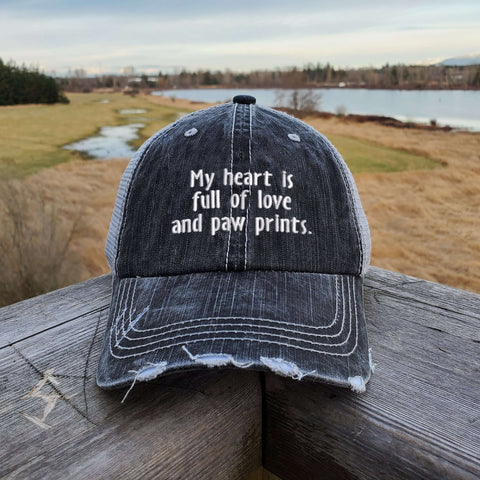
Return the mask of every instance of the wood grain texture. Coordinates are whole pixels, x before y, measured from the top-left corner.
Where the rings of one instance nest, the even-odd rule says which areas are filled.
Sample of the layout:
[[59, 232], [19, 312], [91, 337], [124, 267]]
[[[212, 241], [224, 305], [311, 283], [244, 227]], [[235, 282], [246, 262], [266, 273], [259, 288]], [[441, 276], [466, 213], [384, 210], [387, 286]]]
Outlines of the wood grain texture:
[[111, 292], [111, 275], [105, 275], [67, 287], [5, 307], [0, 308], [0, 348], [23, 340], [29, 335], [35, 335], [56, 326], [93, 313], [104, 311], [109, 308]]
[[480, 296], [372, 267], [365, 281], [365, 303], [369, 333], [376, 369], [365, 395], [354, 394], [348, 390], [265, 375], [263, 404], [260, 378], [256, 373], [239, 370], [208, 370], [167, 377], [148, 385], [137, 384], [124, 405], [120, 403], [124, 391], [105, 392], [96, 387], [94, 376], [110, 298], [111, 279], [108, 275], [0, 309], [0, 478], [88, 478], [243, 479], [260, 466], [263, 440], [264, 467], [283, 480], [303, 479], [480, 479]]
[[370, 343], [376, 368], [365, 394], [355, 394], [343, 389], [284, 379], [274, 375], [267, 375], [265, 385], [266, 405], [264, 423], [264, 467], [286, 480], [311, 478], [336, 479], [480, 479], [480, 296], [376, 268], [370, 268], [365, 283], [365, 304]]
[[124, 404], [120, 404], [124, 391], [104, 392], [95, 385], [95, 372], [109, 304], [110, 279], [106, 276], [0, 310], [0, 326], [5, 344], [0, 351], [0, 478], [23, 479], [67, 478], [162, 479], [243, 479], [261, 465], [261, 394], [258, 376], [253, 372], [242, 371], [210, 370], [166, 377], [148, 385], [137, 384]]
[[251, 473], [246, 480], [282, 480], [281, 478], [273, 474], [262, 467], [259, 468], [259, 469]]

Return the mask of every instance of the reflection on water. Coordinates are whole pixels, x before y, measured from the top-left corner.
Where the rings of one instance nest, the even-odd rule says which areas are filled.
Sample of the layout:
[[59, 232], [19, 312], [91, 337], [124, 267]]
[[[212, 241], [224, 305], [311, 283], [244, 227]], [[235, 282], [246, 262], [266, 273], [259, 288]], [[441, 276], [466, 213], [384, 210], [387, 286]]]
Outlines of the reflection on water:
[[[319, 109], [327, 112], [390, 116], [403, 121], [407, 120], [428, 123], [432, 120], [436, 120], [437, 124], [480, 131], [480, 119], [478, 113], [480, 109], [480, 92], [472, 90], [384, 90], [341, 88], [313, 89], [321, 95]], [[217, 102], [230, 101], [236, 94], [244, 94], [253, 95], [257, 100], [257, 104], [271, 106], [290, 105], [278, 100], [278, 89], [224, 89], [208, 88], [199, 89], [154, 91], [151, 95], [163, 95], [168, 97], [183, 98], [195, 101]], [[283, 99], [291, 98], [293, 90], [281, 90]], [[299, 88], [298, 93], [306, 90]]]
[[147, 110], [142, 108], [124, 108], [126, 109], [122, 109], [118, 110], [118, 113], [124, 115], [129, 115], [142, 114], [147, 112]]
[[146, 125], [142, 123], [131, 123], [131, 124], [119, 126], [105, 126], [101, 128], [99, 134], [81, 140], [64, 146], [65, 149], [78, 151], [86, 154], [94, 158], [103, 160], [116, 157], [129, 158], [135, 153], [136, 149], [128, 143], [139, 138], [138, 131]]

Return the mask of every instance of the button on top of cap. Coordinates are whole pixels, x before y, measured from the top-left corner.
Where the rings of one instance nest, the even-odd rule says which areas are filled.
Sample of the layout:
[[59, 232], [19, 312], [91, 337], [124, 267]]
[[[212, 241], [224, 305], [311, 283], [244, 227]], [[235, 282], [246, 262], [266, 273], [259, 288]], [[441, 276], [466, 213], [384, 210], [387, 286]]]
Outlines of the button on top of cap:
[[255, 104], [256, 102], [256, 98], [252, 96], [248, 95], [238, 95], [232, 98], [234, 103], [247, 104]]

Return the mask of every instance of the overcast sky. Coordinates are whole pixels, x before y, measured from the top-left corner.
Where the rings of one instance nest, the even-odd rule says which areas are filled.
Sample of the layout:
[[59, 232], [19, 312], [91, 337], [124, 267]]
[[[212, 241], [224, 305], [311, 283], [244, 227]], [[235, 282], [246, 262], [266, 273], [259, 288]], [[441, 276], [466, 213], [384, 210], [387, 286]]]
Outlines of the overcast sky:
[[65, 73], [69, 69], [83, 68], [90, 73], [120, 72], [123, 67], [134, 66], [138, 72], [156, 73], [160, 70], [169, 71], [176, 68], [250, 70], [260, 68], [272, 68], [296, 65], [300, 67], [309, 62], [331, 63], [336, 66], [380, 66], [386, 63], [429, 63], [450, 57], [480, 53], [480, 1], [406, 0], [389, 1], [363, 0], [316, 1], [300, 0], [255, 0], [219, 1], [195, 0], [168, 1], [138, 0], [122, 1], [83, 0], [73, 2], [69, 0], [0, 0], [0, 58], [39, 67], [48, 72]]

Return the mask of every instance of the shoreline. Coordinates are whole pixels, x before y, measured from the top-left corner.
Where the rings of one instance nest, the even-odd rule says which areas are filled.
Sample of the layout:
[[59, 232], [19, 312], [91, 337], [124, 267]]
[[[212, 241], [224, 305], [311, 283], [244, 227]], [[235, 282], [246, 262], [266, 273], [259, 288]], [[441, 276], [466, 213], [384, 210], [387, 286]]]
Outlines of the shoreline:
[[[354, 96], [348, 96], [346, 92], [342, 93], [344, 89], [331, 87], [331, 91], [335, 90], [331, 97], [325, 90], [312, 93], [307, 89], [299, 93], [300, 99], [303, 95], [306, 97], [315, 96], [320, 98], [320, 102], [315, 101], [318, 110], [304, 112], [300, 110], [294, 110], [292, 100], [295, 90], [290, 89], [248, 88], [244, 92], [258, 97], [258, 103], [282, 110], [301, 118], [310, 114], [329, 116], [347, 117], [351, 120], [363, 122], [369, 120], [401, 128], [409, 128], [416, 127], [421, 128], [476, 132], [480, 131], [480, 123], [473, 113], [470, 107], [476, 100], [476, 95], [466, 90], [461, 95], [461, 103], [460, 118], [455, 115], [457, 102], [455, 94], [437, 93], [441, 90], [425, 90], [419, 91], [409, 90], [379, 89], [362, 89], [373, 92], [364, 94], [355, 88], [349, 88]], [[175, 98], [175, 100], [187, 100], [207, 104], [209, 100], [203, 100], [202, 97], [223, 100], [236, 94], [236, 89], [200, 88], [202, 89], [171, 89], [167, 90], [145, 89], [143, 94], [152, 97]], [[392, 95], [379, 93], [384, 91], [394, 92], [391, 108], [384, 108], [384, 95]], [[451, 109], [434, 108], [437, 101], [446, 103]], [[347, 109], [343, 103], [351, 104]], [[202, 95], [201, 91], [210, 92]], [[372, 101], [376, 108], [371, 108]], [[399, 96], [403, 93], [408, 97]], [[406, 107], [400, 106], [406, 102]], [[237, 90], [242, 93], [242, 88]], [[345, 95], [347, 100], [342, 100]], [[187, 92], [198, 92], [191, 94]]]
[[[370, 86], [360, 85], [346, 85], [342, 86], [338, 85], [318, 85], [290, 86], [235, 86], [218, 85], [212, 86], [205, 85], [193, 87], [178, 87], [179, 90], [205, 90], [226, 89], [230, 90], [235, 89], [242, 90], [240, 89], [257, 90], [263, 89], [276, 90], [285, 90], [300, 89], [304, 90], [315, 89], [353, 89], [376, 90], [409, 91], [418, 91], [422, 92], [427, 91], [480, 91], [480, 87], [457, 87], [453, 86], [449, 87], [434, 86], [422, 87], [415, 86], [409, 87]], [[166, 91], [176, 90], [178, 88], [149, 88], [141, 90], [160, 91]]]
[[[447, 125], [443, 126], [409, 121], [403, 121], [389, 116], [365, 114], [339, 114], [323, 111], [308, 111], [296, 110], [286, 107], [271, 107], [287, 113], [300, 119], [303, 119], [308, 117], [330, 119], [336, 118], [347, 122], [366, 123], [380, 124], [385, 126], [403, 129], [416, 129], [428, 131], [458, 132], [475, 134], [480, 132], [472, 130], [453, 127]], [[143, 92], [138, 95], [150, 102], [166, 106], [178, 106], [182, 108], [189, 108], [196, 110], [219, 104], [223, 102], [205, 102], [159, 95], [153, 95], [147, 92]]]

